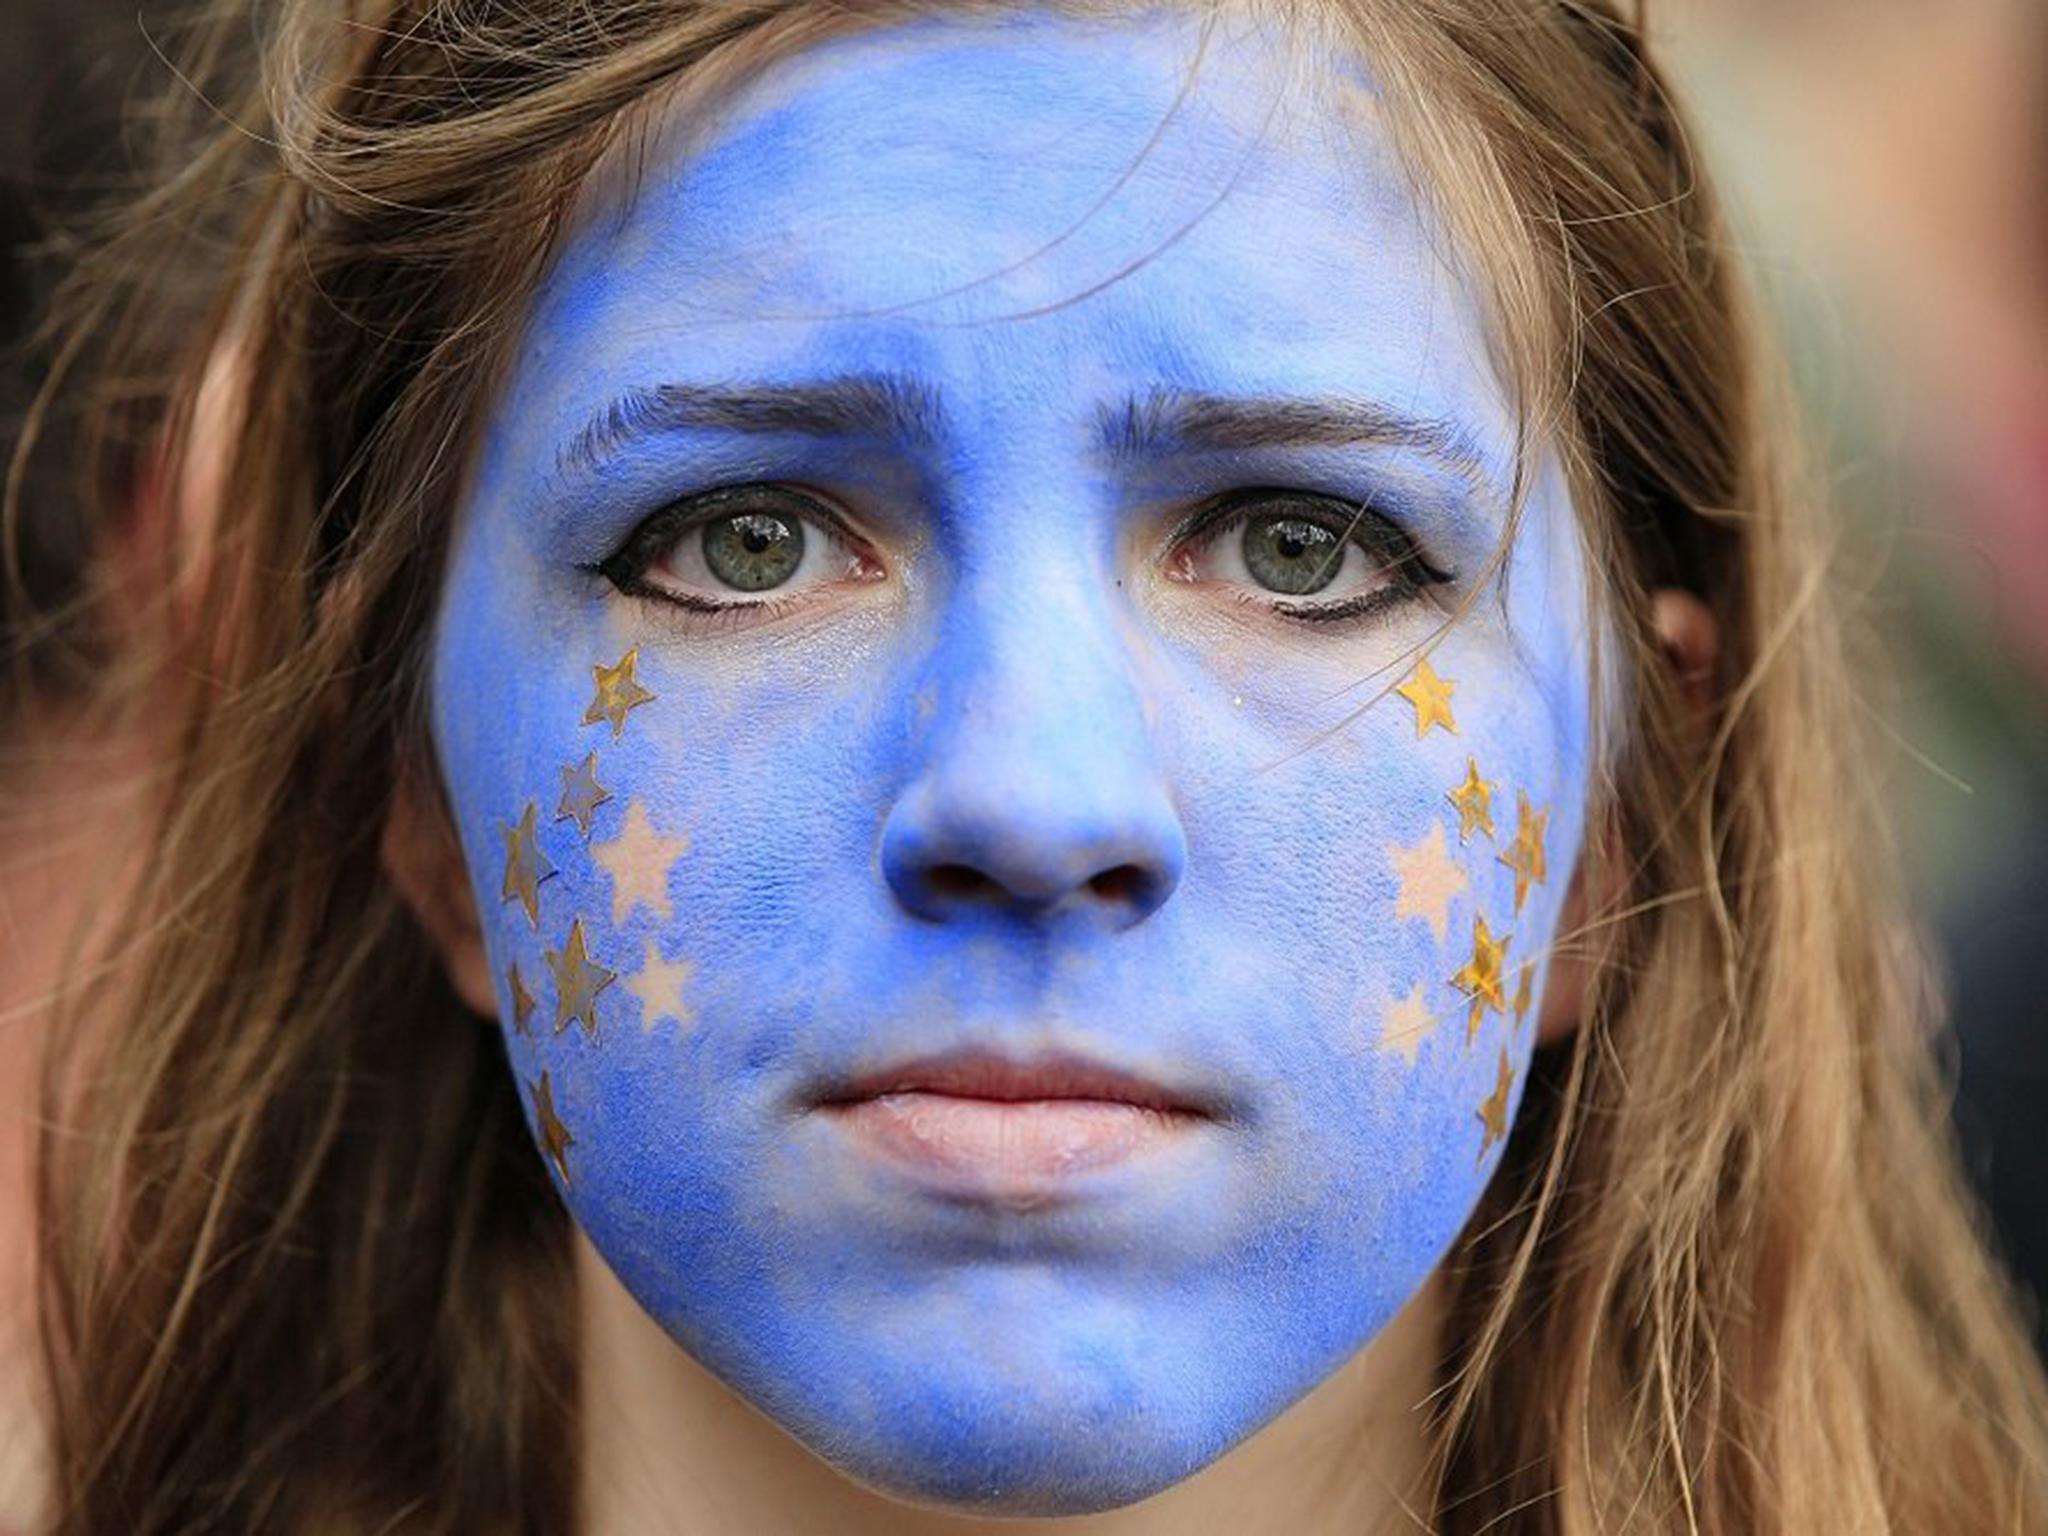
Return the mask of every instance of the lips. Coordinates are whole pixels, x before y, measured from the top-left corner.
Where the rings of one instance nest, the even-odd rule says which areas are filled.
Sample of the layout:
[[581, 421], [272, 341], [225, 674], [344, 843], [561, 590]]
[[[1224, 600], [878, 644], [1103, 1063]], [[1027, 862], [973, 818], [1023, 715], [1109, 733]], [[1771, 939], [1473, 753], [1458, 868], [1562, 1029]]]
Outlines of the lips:
[[1043, 1054], [1017, 1060], [986, 1051], [960, 1051], [918, 1058], [862, 1076], [820, 1096], [820, 1104], [844, 1104], [893, 1094], [914, 1092], [1008, 1103], [1038, 1100], [1087, 1100], [1128, 1105], [1165, 1112], [1211, 1116], [1215, 1106], [1202, 1094], [1170, 1088], [1127, 1071], [1071, 1055]]
[[1019, 1209], [1046, 1202], [1073, 1176], [1174, 1146], [1218, 1118], [1218, 1102], [1199, 1091], [1172, 1087], [1108, 1064], [1060, 1053], [1013, 1058], [986, 1051], [961, 1051], [913, 1059], [856, 1078], [815, 1097], [816, 1107], [864, 1149], [956, 1197], [993, 1200]]

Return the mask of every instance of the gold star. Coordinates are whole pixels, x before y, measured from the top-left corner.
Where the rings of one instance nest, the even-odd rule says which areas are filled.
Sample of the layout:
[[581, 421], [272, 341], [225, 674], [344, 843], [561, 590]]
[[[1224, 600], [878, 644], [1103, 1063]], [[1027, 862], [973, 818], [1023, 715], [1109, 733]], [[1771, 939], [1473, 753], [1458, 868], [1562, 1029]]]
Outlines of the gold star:
[[689, 836], [668, 838], [656, 833], [642, 800], [631, 801], [621, 829], [615, 838], [593, 847], [594, 858], [610, 873], [613, 886], [613, 921], [622, 924], [637, 905], [645, 905], [661, 919], [673, 915], [668, 891], [668, 879], [676, 860], [689, 850]]
[[642, 1030], [651, 1030], [658, 1018], [669, 1017], [686, 1029], [694, 1021], [694, 1013], [682, 997], [682, 989], [694, 972], [694, 962], [684, 960], [671, 964], [662, 958], [657, 940], [650, 936], [646, 941], [644, 964], [641, 969], [628, 978], [626, 986], [642, 1004]]
[[627, 651], [615, 666], [592, 665], [596, 692], [583, 717], [585, 725], [609, 720], [615, 740], [622, 734], [625, 716], [632, 709], [657, 697], [640, 684], [635, 675], [638, 651], [636, 646]]
[[1514, 911], [1519, 914], [1531, 884], [1544, 884], [1547, 877], [1545, 842], [1549, 810], [1535, 811], [1523, 792], [1518, 791], [1518, 823], [1516, 835], [1509, 847], [1498, 856], [1498, 860], [1515, 872], [1515, 890]]
[[1417, 983], [1407, 996], [1389, 1004], [1383, 1016], [1381, 1042], [1381, 1048], [1400, 1053], [1411, 1067], [1416, 1063], [1422, 1043], [1435, 1029], [1438, 1021], [1426, 1004], [1423, 985]]
[[528, 802], [518, 822], [503, 824], [506, 862], [502, 888], [502, 899], [506, 901], [517, 899], [525, 909], [532, 927], [538, 929], [538, 885], [557, 872], [555, 867], [538, 846], [536, 827], [537, 809], [533, 802]]
[[598, 782], [595, 770], [596, 754], [593, 750], [579, 765], [565, 766], [561, 769], [563, 791], [554, 820], [574, 820], [587, 842], [595, 809], [612, 798], [611, 792]]
[[1426, 656], [1419, 659], [1416, 670], [1410, 680], [1397, 686], [1395, 691], [1410, 701], [1416, 713], [1416, 738], [1421, 739], [1433, 725], [1440, 725], [1447, 731], [1455, 733], [1457, 729], [1449, 702], [1456, 689], [1456, 683], [1442, 678], [1436, 673]]
[[566, 1157], [566, 1150], [577, 1143], [558, 1116], [554, 1103], [549, 1073], [544, 1070], [537, 1081], [528, 1080], [536, 1119], [536, 1131], [545, 1154], [555, 1165], [564, 1185], [571, 1183]]
[[528, 1021], [535, 1006], [535, 1000], [526, 985], [515, 961], [508, 967], [508, 980], [512, 1003], [515, 1027], [520, 1034], [530, 1036]]
[[545, 959], [554, 976], [556, 987], [555, 1033], [561, 1034], [572, 1021], [580, 1020], [590, 1039], [597, 1036], [596, 998], [615, 978], [616, 973], [590, 960], [587, 955], [581, 921], [579, 917], [573, 921], [567, 941], [562, 950], [545, 952]]
[[1400, 882], [1395, 908], [1397, 922], [1412, 916], [1422, 917], [1429, 925], [1440, 943], [1447, 934], [1449, 902], [1468, 887], [1466, 875], [1448, 856], [1443, 825], [1433, 821], [1427, 834], [1410, 849], [1391, 844], [1386, 851]]
[[1475, 914], [1473, 956], [1450, 979], [1451, 984], [1471, 998], [1468, 1020], [1468, 1044], [1476, 1036], [1485, 1008], [1490, 1007], [1497, 1013], [1504, 1011], [1506, 1004], [1502, 983], [1502, 967], [1512, 935], [1504, 935], [1496, 940], [1490, 933], [1482, 915]]
[[1520, 1029], [1532, 1004], [1533, 996], [1533, 965], [1525, 961], [1519, 969], [1517, 986], [1512, 1006], [1516, 1029]]
[[1465, 844], [1475, 829], [1483, 831], [1490, 839], [1496, 835], [1490, 805], [1495, 784], [1480, 778], [1475, 758], [1469, 757], [1466, 779], [1446, 794], [1446, 798], [1457, 808], [1460, 818], [1460, 842]]
[[1476, 1112], [1484, 1127], [1478, 1162], [1483, 1163], [1488, 1152], [1494, 1144], [1504, 1138], [1507, 1128], [1507, 1111], [1508, 1095], [1513, 1079], [1513, 1070], [1504, 1047], [1500, 1052], [1497, 1079], [1493, 1093], [1484, 1100]]

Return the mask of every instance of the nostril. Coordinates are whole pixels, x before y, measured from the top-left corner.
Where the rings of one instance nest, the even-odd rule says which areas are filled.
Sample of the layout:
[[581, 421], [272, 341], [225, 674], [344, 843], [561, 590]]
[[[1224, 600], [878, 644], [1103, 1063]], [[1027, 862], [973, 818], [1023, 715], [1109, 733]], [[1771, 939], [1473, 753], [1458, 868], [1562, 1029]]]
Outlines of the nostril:
[[1000, 799], [981, 781], [912, 784], [885, 819], [877, 855], [882, 877], [902, 910], [925, 922], [980, 921], [1001, 917], [1037, 922], [1090, 924], [1115, 932], [1148, 919], [1176, 890], [1186, 858], [1185, 840], [1170, 804], [1144, 784], [1126, 798], [1091, 796], [1092, 785], [1015, 786], [1006, 781]]
[[972, 866], [958, 863], [943, 863], [931, 867], [926, 873], [924, 883], [932, 896], [943, 901], [992, 901], [1002, 897], [1004, 892], [997, 882]]
[[1143, 904], [1151, 885], [1150, 877], [1136, 865], [1125, 863], [1100, 872], [1089, 879], [1087, 886], [1096, 897], [1108, 903], [1135, 907]]
[[[989, 874], [968, 863], [949, 862], [932, 865], [923, 874], [921, 883], [928, 898], [946, 905], [1007, 904], [1020, 900], [1019, 893]], [[1154, 882], [1145, 870], [1136, 864], [1126, 863], [1099, 872], [1084, 881], [1089, 896], [1106, 905], [1133, 909], [1145, 906]], [[1038, 901], [1027, 899], [1026, 905], [1039, 905]]]

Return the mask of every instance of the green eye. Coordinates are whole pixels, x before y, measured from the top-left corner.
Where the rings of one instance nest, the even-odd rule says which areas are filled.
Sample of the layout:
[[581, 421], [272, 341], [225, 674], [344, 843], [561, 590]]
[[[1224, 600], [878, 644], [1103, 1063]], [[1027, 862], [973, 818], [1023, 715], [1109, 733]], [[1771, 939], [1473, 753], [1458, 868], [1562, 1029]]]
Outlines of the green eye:
[[799, 568], [804, 554], [805, 538], [800, 521], [767, 513], [749, 512], [719, 518], [705, 524], [702, 531], [702, 552], [706, 567], [719, 582], [739, 592], [761, 592], [784, 585]]
[[1345, 564], [1344, 542], [1337, 533], [1317, 522], [1286, 515], [1256, 515], [1246, 518], [1240, 548], [1247, 572], [1259, 585], [1273, 592], [1290, 597], [1312, 594], [1330, 585]]

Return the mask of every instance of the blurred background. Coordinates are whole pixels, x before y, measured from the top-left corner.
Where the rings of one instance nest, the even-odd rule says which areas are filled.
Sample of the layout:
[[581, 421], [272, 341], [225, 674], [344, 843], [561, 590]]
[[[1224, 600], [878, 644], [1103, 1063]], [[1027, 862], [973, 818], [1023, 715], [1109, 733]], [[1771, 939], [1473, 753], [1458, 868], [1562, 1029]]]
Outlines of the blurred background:
[[[2041, 0], [1648, 0], [1647, 34], [1693, 110], [1769, 313], [1779, 327], [1826, 484], [1847, 518], [1840, 575], [1895, 653], [1897, 677], [1872, 683], [1867, 703], [1885, 727], [1884, 781], [1954, 1029], [1947, 1045], [1960, 1087], [1957, 1120], [2008, 1261], [2037, 1294], [2048, 1288], [2048, 4]], [[168, 76], [148, 37], [168, 8], [157, 0], [0, 0], [0, 451], [10, 444], [34, 366], [20, 347], [66, 260], [49, 233], [123, 178], [139, 123], [131, 103]], [[8, 1397], [25, 1376], [3, 1368], [26, 1289], [25, 1175], [33, 1027], [54, 977], [40, 962], [92, 837], [72, 798], [38, 792], [36, 754], [12, 739], [19, 715], [0, 715], [0, 1129], [0, 1529], [25, 1507], [26, 1405]], [[27, 582], [45, 601], [71, 590], [100, 530], [43, 514], [29, 537]]]

